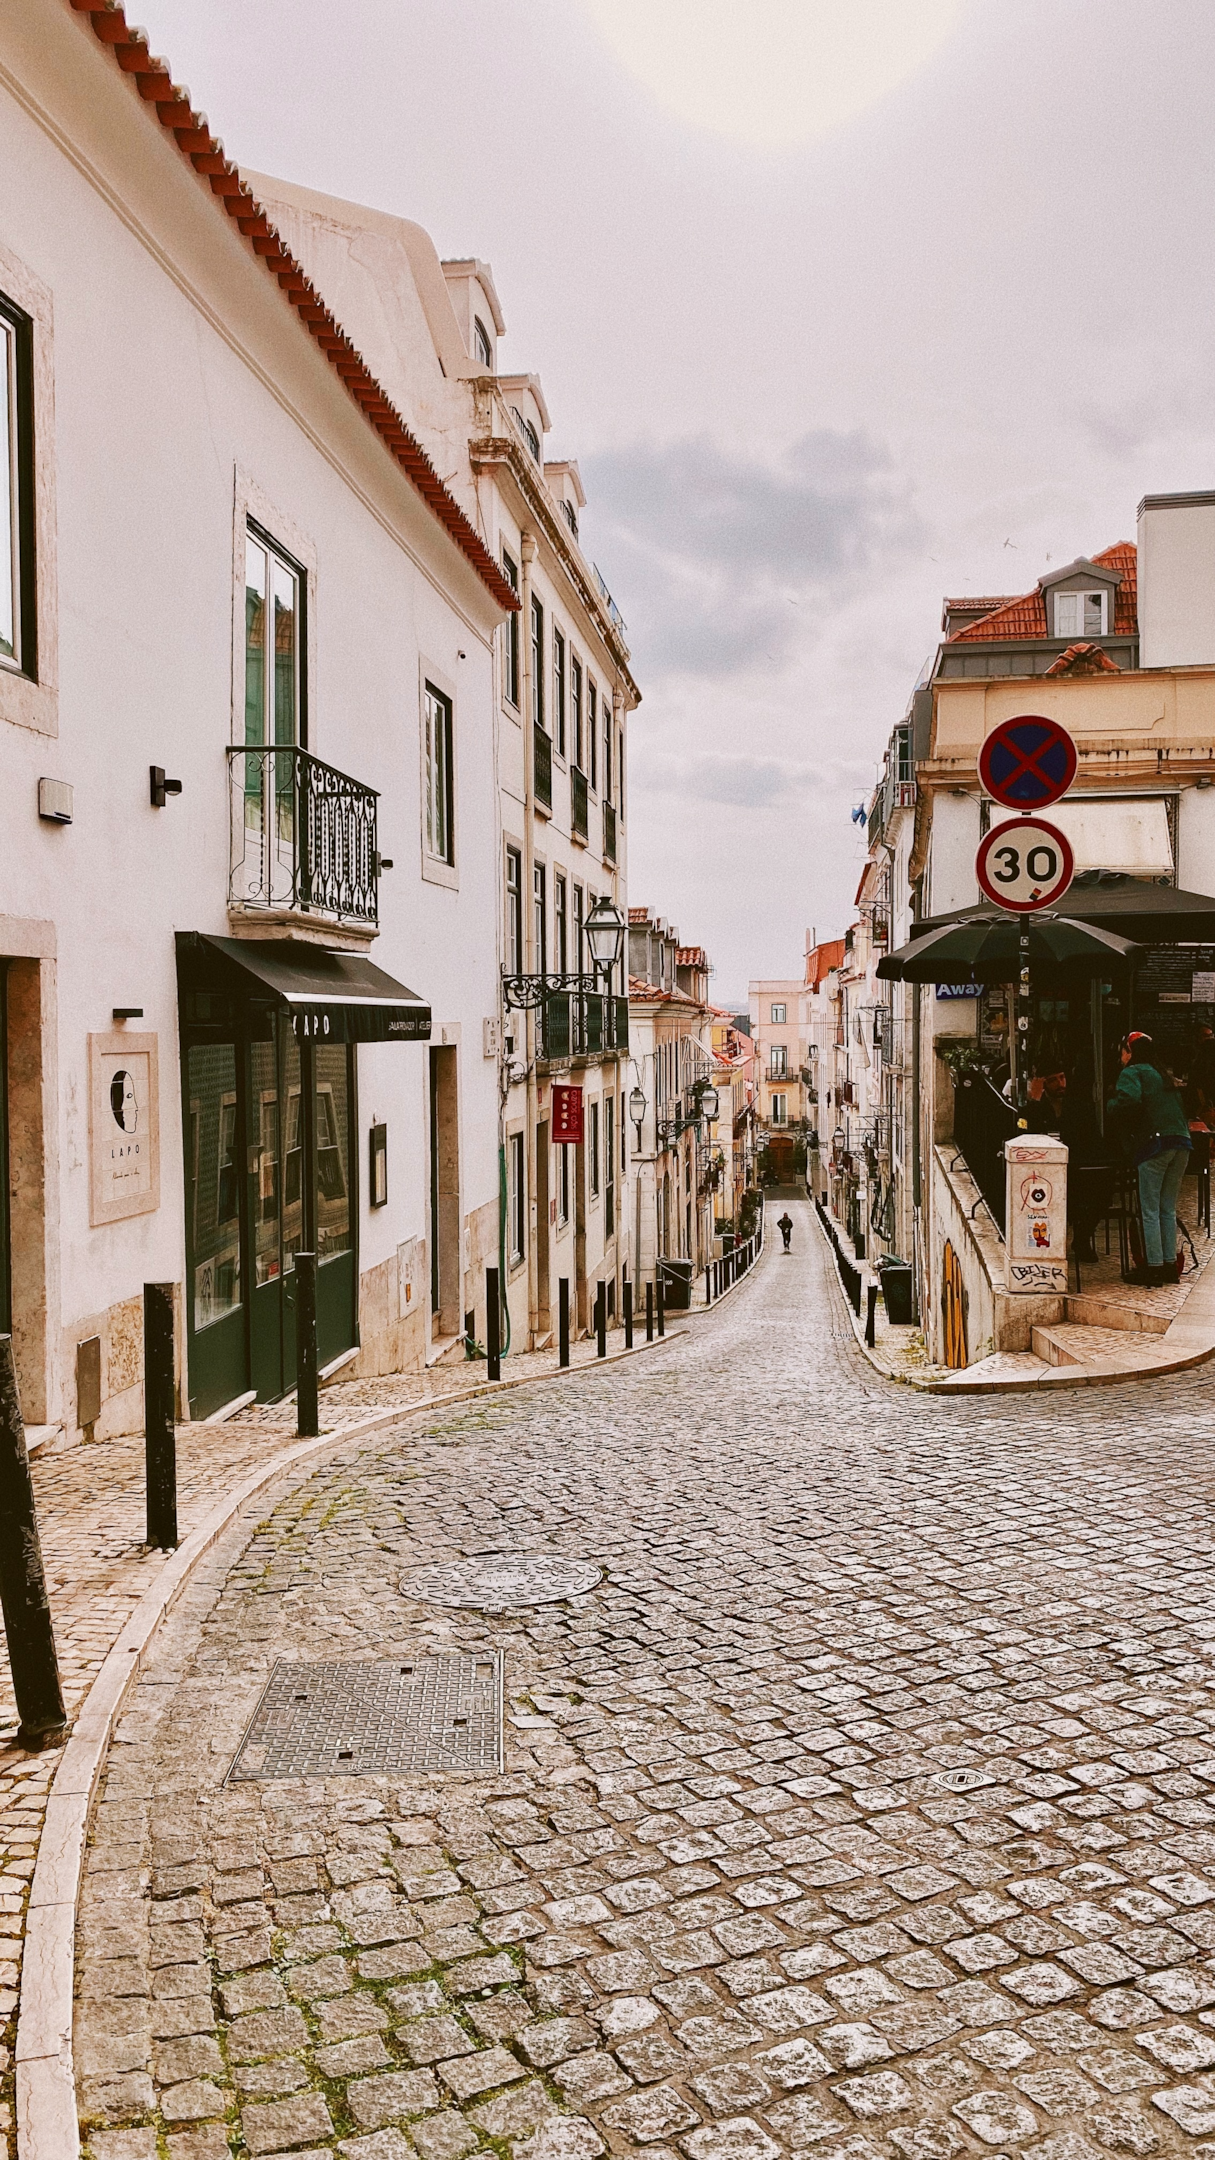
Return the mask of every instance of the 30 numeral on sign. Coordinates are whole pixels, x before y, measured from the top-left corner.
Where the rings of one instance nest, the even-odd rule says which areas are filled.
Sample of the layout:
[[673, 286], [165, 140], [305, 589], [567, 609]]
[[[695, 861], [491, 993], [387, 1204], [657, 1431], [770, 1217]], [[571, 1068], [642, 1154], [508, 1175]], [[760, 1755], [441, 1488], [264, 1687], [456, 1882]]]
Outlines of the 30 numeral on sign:
[[976, 877], [984, 894], [1001, 907], [1019, 913], [1047, 908], [1064, 894], [1073, 879], [1074, 863], [1072, 849], [1064, 833], [1039, 818], [1026, 817], [996, 827], [983, 838], [976, 857]]

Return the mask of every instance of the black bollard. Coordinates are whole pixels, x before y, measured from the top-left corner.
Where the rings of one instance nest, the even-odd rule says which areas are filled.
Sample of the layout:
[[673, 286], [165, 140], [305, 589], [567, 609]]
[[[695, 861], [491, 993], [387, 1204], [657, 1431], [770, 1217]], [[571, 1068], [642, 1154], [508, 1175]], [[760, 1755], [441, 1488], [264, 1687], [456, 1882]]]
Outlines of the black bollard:
[[705, 1279], [705, 1306], [710, 1306], [713, 1300], [714, 1263], [710, 1262], [706, 1264]]
[[18, 1743], [33, 1752], [57, 1744], [65, 1735], [66, 1721], [51, 1618], [45, 1584], [32, 1485], [10, 1336], [0, 1336], [0, 1599], [19, 1720]]
[[174, 1311], [172, 1283], [148, 1283], [144, 1285], [144, 1383], [146, 1511], [146, 1537], [149, 1548], [168, 1550], [178, 1545], [175, 1426]]
[[867, 1287], [867, 1311], [864, 1337], [866, 1346], [871, 1348], [875, 1346], [876, 1305], [878, 1293], [878, 1285], [871, 1283]]
[[569, 1282], [568, 1278], [560, 1278], [558, 1287], [559, 1335], [559, 1366], [564, 1369], [570, 1365], [570, 1313]]
[[606, 1284], [600, 1280], [597, 1291], [595, 1310], [595, 1322], [597, 1342], [597, 1357], [605, 1358], [607, 1349], [606, 1340], [607, 1324], [606, 1301]]
[[654, 1338], [654, 1286], [652, 1281], [647, 1281], [645, 1301], [646, 1319], [646, 1342], [652, 1342]]
[[487, 1368], [489, 1380], [499, 1380], [501, 1375], [500, 1352], [500, 1303], [499, 1272], [496, 1268], [486, 1269], [486, 1322]]
[[633, 1288], [631, 1279], [626, 1279], [623, 1285], [623, 1308], [625, 1343], [625, 1349], [633, 1348]]
[[663, 1338], [665, 1334], [664, 1283], [660, 1265], [656, 1288], [656, 1299], [657, 1331], [659, 1338]]
[[315, 1253], [297, 1250], [295, 1257], [297, 1350], [297, 1434], [301, 1439], [319, 1436], [319, 1399], [317, 1321], [317, 1262]]

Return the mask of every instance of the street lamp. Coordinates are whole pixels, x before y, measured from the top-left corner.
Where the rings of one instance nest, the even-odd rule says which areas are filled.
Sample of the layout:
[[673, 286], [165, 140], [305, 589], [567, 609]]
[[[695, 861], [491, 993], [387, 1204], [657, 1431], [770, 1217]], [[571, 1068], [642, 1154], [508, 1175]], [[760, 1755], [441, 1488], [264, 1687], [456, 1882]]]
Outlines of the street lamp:
[[708, 1123], [712, 1123], [718, 1118], [720, 1104], [718, 1090], [710, 1083], [700, 1087], [698, 1099], [699, 1110]]
[[619, 908], [609, 896], [604, 895], [597, 900], [585, 924], [585, 935], [596, 973], [610, 979], [611, 974], [621, 957], [626, 926], [624, 917]]
[[628, 1105], [629, 1115], [636, 1128], [638, 1152], [641, 1147], [641, 1129], [647, 1107], [647, 1100], [640, 1085], [635, 1085], [629, 1094]]

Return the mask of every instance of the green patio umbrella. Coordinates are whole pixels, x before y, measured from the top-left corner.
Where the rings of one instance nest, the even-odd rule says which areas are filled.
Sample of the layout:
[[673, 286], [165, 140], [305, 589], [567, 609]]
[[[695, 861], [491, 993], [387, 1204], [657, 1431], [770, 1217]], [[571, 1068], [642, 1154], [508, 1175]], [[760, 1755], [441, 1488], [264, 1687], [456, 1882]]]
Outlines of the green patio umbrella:
[[[951, 923], [917, 937], [878, 961], [878, 979], [926, 983], [977, 981], [987, 984], [1017, 979], [1024, 956], [1031, 965], [1064, 964], [1089, 977], [1105, 974], [1113, 961], [1127, 959], [1139, 949], [1133, 942], [1089, 923], [1048, 912], [1026, 914], [978, 915]], [[1023, 955], [1021, 939], [1028, 938], [1028, 955]]]

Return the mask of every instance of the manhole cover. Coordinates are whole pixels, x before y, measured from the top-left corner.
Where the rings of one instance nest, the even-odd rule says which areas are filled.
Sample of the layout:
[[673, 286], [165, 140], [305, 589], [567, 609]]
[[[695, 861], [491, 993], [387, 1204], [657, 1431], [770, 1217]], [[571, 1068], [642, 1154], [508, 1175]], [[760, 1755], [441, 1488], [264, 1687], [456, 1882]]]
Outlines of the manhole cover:
[[440, 1652], [371, 1663], [276, 1664], [228, 1774], [230, 1781], [322, 1776], [362, 1776], [420, 1771], [499, 1772], [502, 1768], [501, 1660], [497, 1653]]
[[425, 1603], [475, 1607], [486, 1610], [554, 1602], [585, 1593], [601, 1581], [602, 1569], [595, 1563], [567, 1559], [551, 1554], [517, 1554], [475, 1555], [463, 1561], [430, 1566], [404, 1575], [400, 1584], [401, 1591]]
[[939, 1773], [936, 1780], [938, 1784], [953, 1792], [964, 1793], [989, 1785], [996, 1782], [991, 1775], [981, 1770], [969, 1768], [960, 1768]]

